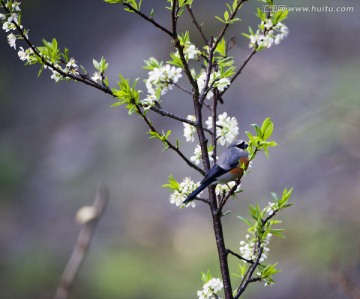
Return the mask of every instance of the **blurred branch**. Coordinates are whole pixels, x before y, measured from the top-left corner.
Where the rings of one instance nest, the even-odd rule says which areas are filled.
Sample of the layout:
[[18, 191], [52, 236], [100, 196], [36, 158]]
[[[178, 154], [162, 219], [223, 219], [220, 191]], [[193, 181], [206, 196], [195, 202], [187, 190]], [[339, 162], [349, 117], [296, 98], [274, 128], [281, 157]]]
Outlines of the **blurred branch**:
[[[359, 279], [359, 273], [353, 273], [349, 274], [340, 269], [340, 266], [336, 265], [334, 265], [331, 270], [330, 273], [329, 279], [333, 286], [337, 289], [341, 291], [350, 299], [359, 299], [360, 297], [360, 288], [358, 283]], [[350, 271], [352, 270], [351, 268]]]
[[[105, 208], [108, 201], [109, 195], [107, 187], [102, 185], [98, 188], [96, 196], [92, 206], [83, 208], [87, 208], [86, 215], [79, 215], [81, 208], [76, 216], [81, 216], [76, 219], [83, 224], [83, 226], [79, 234], [76, 244], [60, 280], [54, 299], [64, 299], [68, 298], [71, 287], [73, 283], [75, 277], [89, 249], [90, 243], [95, 231], [98, 221], [103, 214]], [[81, 219], [78, 218], [82, 217]]]

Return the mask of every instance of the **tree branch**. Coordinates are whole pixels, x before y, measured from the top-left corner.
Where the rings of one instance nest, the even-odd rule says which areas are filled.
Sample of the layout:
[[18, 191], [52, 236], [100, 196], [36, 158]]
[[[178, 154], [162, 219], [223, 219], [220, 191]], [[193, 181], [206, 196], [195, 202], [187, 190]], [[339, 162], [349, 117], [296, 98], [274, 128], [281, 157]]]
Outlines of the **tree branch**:
[[73, 283], [75, 277], [89, 249], [90, 243], [95, 231], [97, 225], [99, 220], [103, 214], [105, 208], [107, 204], [109, 195], [106, 186], [102, 186], [98, 188], [96, 196], [92, 206], [95, 210], [95, 217], [87, 221], [83, 226], [79, 234], [76, 244], [69, 260], [61, 277], [54, 299], [64, 299], [68, 298], [71, 287]]
[[229, 249], [226, 249], [226, 253], [229, 254], [230, 254], [236, 257], [240, 260], [241, 260], [250, 264], [253, 264], [254, 262], [255, 261], [249, 260], [247, 259], [242, 257], [241, 255], [236, 253], [233, 251]]
[[145, 20], [149, 22], [159, 29], [164, 32], [168, 35], [173, 38], [172, 32], [167, 29], [163, 26], [158, 23], [153, 19], [149, 17], [140, 11], [134, 8], [131, 4], [127, 3], [122, 3], [122, 4]]
[[[221, 39], [225, 34], [227, 30], [230, 25], [230, 23], [226, 23], [216, 39], [213, 48], [215, 49], [217, 45], [220, 41]], [[247, 0], [240, 0], [233, 12], [230, 16], [229, 19], [230, 21], [234, 19], [237, 13], [241, 6], [244, 2], [249, 1]]]
[[249, 283], [260, 280], [258, 279], [253, 279], [252, 276], [256, 269], [259, 264], [263, 252], [263, 248], [260, 246], [260, 241], [258, 241], [258, 246], [259, 250], [257, 258], [253, 263], [248, 269], [239, 287], [235, 296], [234, 295], [234, 299], [238, 299], [245, 290]]
[[[179, 149], [177, 146], [173, 145], [170, 141], [166, 139], [165, 141], [168, 146], [174, 151], [192, 168], [193, 168], [199, 172], [203, 175], [205, 174], [205, 171], [200, 168], [189, 160]], [[143, 112], [140, 108], [138, 104], [137, 106], [136, 104], [137, 112], [143, 119], [150, 129], [150, 130], [159, 134], [159, 133], [155, 128], [150, 121]]]
[[197, 21], [190, 6], [188, 5], [186, 5], [187, 10], [192, 20], [192, 21], [199, 32], [205, 44], [208, 44], [208, 41], [201, 27]]
[[[230, 80], [231, 83], [233, 83], [237, 77], [241, 74], [243, 70], [250, 60], [250, 59], [258, 52], [254, 49], [249, 55], [240, 67], [239, 69], [233, 76]], [[220, 94], [221, 97], [229, 88], [230, 88], [231, 84], [223, 90]]]

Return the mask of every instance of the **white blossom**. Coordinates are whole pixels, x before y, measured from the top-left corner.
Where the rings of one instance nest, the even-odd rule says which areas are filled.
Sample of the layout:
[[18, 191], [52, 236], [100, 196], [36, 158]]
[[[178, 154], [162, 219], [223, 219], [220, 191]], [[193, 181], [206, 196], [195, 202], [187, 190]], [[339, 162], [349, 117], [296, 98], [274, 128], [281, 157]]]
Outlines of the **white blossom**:
[[223, 283], [221, 279], [219, 278], [211, 278], [208, 282], [203, 285], [203, 289], [197, 292], [197, 295], [199, 299], [210, 299], [221, 298], [218, 296], [213, 295], [224, 289], [223, 288]]
[[21, 11], [20, 6], [21, 3], [16, 1], [15, 0], [12, 4], [12, 9], [16, 11]]
[[254, 251], [256, 240], [254, 239], [255, 240], [250, 239], [250, 235], [246, 235], [246, 241], [240, 241], [240, 246], [239, 251], [240, 249], [240, 254], [244, 259], [251, 260], [255, 260], [256, 256], [255, 255], [255, 249]]
[[[196, 128], [193, 126], [187, 123], [183, 123], [184, 127], [184, 137], [185, 137], [187, 142], [193, 142], [195, 139]], [[196, 117], [193, 115], [189, 115], [188, 114], [187, 119], [192, 121], [196, 121]]]
[[268, 202], [267, 211], [268, 214], [271, 215], [273, 214], [276, 209], [276, 203], [274, 202]]
[[[30, 48], [29, 48], [25, 50], [24, 51], [23, 47], [20, 47], [18, 53], [18, 55], [21, 61], [29, 61], [30, 57], [33, 53], [33, 50]], [[45, 67], [47, 65], [44, 65], [44, 69]]]
[[[239, 251], [240, 249], [240, 255], [245, 259], [254, 261], [255, 260], [258, 253], [257, 243], [257, 239], [255, 238], [251, 238], [249, 234], [247, 234], [246, 237], [246, 241], [240, 241], [240, 246]], [[268, 233], [266, 237], [266, 238], [261, 245], [263, 249], [261, 257], [259, 261], [262, 262], [266, 259], [268, 258], [268, 254], [270, 250], [267, 246], [269, 245], [272, 234]]]
[[93, 81], [97, 82], [102, 80], [102, 77], [100, 73], [99, 72], [95, 72], [91, 78]]
[[288, 36], [289, 32], [289, 30], [287, 26], [280, 22], [274, 27], [274, 29], [277, 33], [276, 37], [275, 35], [274, 43], [277, 45], [286, 37]]
[[74, 58], [70, 58], [70, 59], [66, 65], [65, 69], [63, 70], [67, 73], [70, 73], [74, 75], [77, 75], [78, 73], [78, 65], [77, 65], [75, 60]]
[[7, 37], [8, 42], [11, 48], [12, 46], [15, 50], [16, 48], [16, 39], [17, 39], [16, 35], [15, 35], [12, 33], [10, 33]]
[[6, 19], [6, 15], [5, 14], [1, 14], [0, 12], [0, 20], [5, 20]]
[[[227, 78], [221, 78], [221, 75], [219, 71], [215, 72], [211, 72], [209, 80], [208, 87], [212, 87], [207, 93], [206, 97], [207, 99], [211, 99], [213, 97], [213, 93], [212, 88], [217, 88], [220, 92], [224, 90], [225, 90], [226, 87], [230, 85], [230, 80]], [[200, 75], [197, 80], [198, 87], [201, 93], [204, 92], [206, 81], [207, 75], [205, 71], [203, 71]]]
[[250, 35], [250, 41], [249, 46], [250, 48], [254, 48], [261, 47], [270, 48], [273, 44], [278, 45], [284, 38], [288, 36], [289, 32], [288, 27], [282, 23], [280, 22], [279, 22], [274, 26], [271, 20], [269, 18], [266, 22], [262, 22], [260, 26], [258, 27], [262, 27], [266, 28], [267, 32], [261, 31], [258, 29], [255, 34]]
[[[225, 193], [223, 192], [228, 192], [235, 186], [236, 182], [232, 181], [225, 184], [217, 184], [215, 189], [215, 193], [218, 195], [222, 195]], [[241, 188], [239, 184], [234, 192], [238, 192], [240, 189]]]
[[192, 59], [197, 59], [199, 54], [201, 53], [196, 47], [195, 45], [190, 43], [186, 43], [184, 46], [184, 54], [187, 60]]
[[6, 32], [10, 31], [11, 30], [15, 30], [16, 28], [16, 26], [12, 23], [7, 21], [3, 23], [2, 29]]
[[[175, 204], [177, 206], [184, 207], [183, 202], [190, 193], [196, 189], [199, 185], [199, 183], [196, 183], [192, 181], [189, 177], [187, 177], [183, 179], [183, 180], [179, 185], [179, 189], [170, 194], [170, 202], [171, 204]], [[186, 207], [190, 207], [188, 206], [194, 207], [196, 206], [195, 201], [191, 201], [190, 203], [186, 205]]]
[[[190, 160], [196, 164], [196, 165], [200, 164], [201, 160], [201, 149], [200, 145], [197, 145], [194, 151], [194, 155], [190, 157]], [[213, 161], [213, 156], [212, 158], [213, 152], [214, 151], [210, 151], [208, 152], [209, 156], [209, 160], [212, 161]]]
[[267, 19], [266, 22], [262, 21], [263, 26], [267, 29], [269, 30], [270, 29], [273, 27], [273, 24], [271, 19]]
[[18, 14], [14, 13], [11, 13], [13, 14], [9, 14], [11, 15], [9, 16], [7, 21], [9, 22], [13, 22], [17, 24], [18, 24]]
[[[231, 144], [236, 138], [239, 132], [238, 123], [236, 118], [228, 116], [226, 112], [221, 113], [218, 118], [216, 122], [216, 134], [218, 138], [219, 143], [222, 145]], [[211, 116], [210, 116], [205, 123], [206, 124], [208, 129], [212, 129], [213, 125], [213, 121]]]
[[148, 73], [149, 77], [146, 81], [146, 85], [149, 95], [156, 95], [157, 90], [160, 90], [161, 95], [167, 94], [167, 91], [172, 89], [173, 85], [177, 83], [182, 76], [181, 71], [182, 73], [182, 68], [177, 68], [168, 64], [164, 65], [166, 66], [156, 67]]
[[57, 83], [58, 82], [62, 79], [62, 75], [58, 72], [57, 71], [52, 69], [52, 73], [51, 78], [52, 79]]
[[154, 95], [146, 95], [148, 96], [144, 99], [140, 100], [140, 102], [143, 106], [145, 110], [149, 110], [152, 106], [154, 106], [157, 101], [156, 96]]

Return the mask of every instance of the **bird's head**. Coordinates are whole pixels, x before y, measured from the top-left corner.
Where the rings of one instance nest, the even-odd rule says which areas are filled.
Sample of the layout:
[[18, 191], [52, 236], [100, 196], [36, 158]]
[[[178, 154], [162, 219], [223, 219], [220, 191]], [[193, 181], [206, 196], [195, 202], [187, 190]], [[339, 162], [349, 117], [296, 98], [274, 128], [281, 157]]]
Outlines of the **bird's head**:
[[248, 146], [248, 142], [247, 144], [244, 140], [238, 140], [236, 141], [229, 146], [230, 147], [234, 147], [245, 150]]

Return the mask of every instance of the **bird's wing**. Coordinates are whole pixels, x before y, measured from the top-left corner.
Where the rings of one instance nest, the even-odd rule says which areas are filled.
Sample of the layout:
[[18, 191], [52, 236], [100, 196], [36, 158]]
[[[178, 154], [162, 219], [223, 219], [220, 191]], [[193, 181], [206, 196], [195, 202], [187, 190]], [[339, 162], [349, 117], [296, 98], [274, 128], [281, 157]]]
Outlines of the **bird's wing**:
[[240, 158], [249, 156], [248, 155], [248, 153], [237, 148], [229, 148], [226, 155], [221, 155], [217, 163], [220, 167], [226, 170], [229, 170], [238, 166]]
[[206, 174], [202, 181], [201, 180], [201, 184], [205, 184], [207, 183], [211, 184], [212, 182], [216, 181], [217, 177], [218, 177], [227, 172], [227, 170], [223, 169], [223, 168], [216, 164], [206, 173]]

